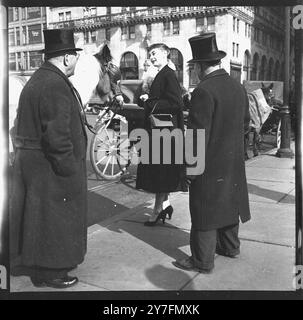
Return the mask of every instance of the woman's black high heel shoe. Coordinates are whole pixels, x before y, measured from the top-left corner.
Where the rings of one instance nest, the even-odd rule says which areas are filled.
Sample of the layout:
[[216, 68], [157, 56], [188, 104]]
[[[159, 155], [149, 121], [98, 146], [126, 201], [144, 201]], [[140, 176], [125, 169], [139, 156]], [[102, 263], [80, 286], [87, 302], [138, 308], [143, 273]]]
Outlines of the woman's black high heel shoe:
[[147, 226], [155, 226], [159, 220], [162, 220], [163, 224], [165, 223], [166, 215], [166, 214], [165, 210], [162, 210], [158, 215], [155, 221], [148, 221], [144, 222], [144, 225]]
[[168, 216], [168, 218], [170, 221], [173, 213], [173, 208], [170, 204], [167, 208], [164, 209], [166, 210], [164, 210]]

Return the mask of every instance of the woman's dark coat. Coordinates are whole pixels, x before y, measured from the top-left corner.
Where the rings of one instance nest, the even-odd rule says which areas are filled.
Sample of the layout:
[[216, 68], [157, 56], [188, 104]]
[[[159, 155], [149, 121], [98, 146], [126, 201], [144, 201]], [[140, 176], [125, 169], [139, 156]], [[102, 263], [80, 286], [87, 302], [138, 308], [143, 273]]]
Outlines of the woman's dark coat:
[[192, 94], [188, 128], [197, 129], [205, 129], [205, 169], [202, 175], [190, 177], [193, 179], [190, 189], [190, 210], [193, 228], [199, 230], [211, 230], [238, 223], [240, 217], [243, 223], [250, 219], [250, 215], [244, 158], [244, 127], [249, 123], [248, 100], [245, 90], [240, 84], [229, 76], [225, 70], [221, 69], [209, 74], [200, 82]]
[[13, 181], [10, 210], [11, 242], [12, 255], [16, 252], [21, 255], [21, 264], [29, 266], [38, 266], [52, 268], [67, 268], [74, 267], [83, 261], [86, 252], [87, 236], [87, 200], [86, 155], [87, 139], [80, 109], [80, 105], [68, 79], [60, 70], [50, 63], [46, 62], [35, 72], [22, 91], [19, 102], [16, 130], [16, 141], [17, 149], [13, 172]]
[[[136, 188], [154, 193], [179, 191], [180, 190], [186, 190], [182, 184], [182, 178], [184, 178], [185, 172], [185, 168], [183, 164], [163, 164], [163, 161], [161, 160], [160, 164], [151, 164], [151, 147], [152, 143], [151, 138], [151, 134], [149, 134], [150, 158], [150, 164], [145, 164], [139, 163], [137, 171], [137, 175]], [[151, 86], [149, 94], [149, 98], [157, 98], [158, 103], [153, 113], [172, 114], [174, 119], [175, 128], [178, 128], [182, 130], [182, 137], [184, 129], [183, 116], [183, 103], [181, 93], [181, 88], [174, 71], [166, 65], [157, 74]], [[150, 104], [146, 104], [145, 121], [145, 129], [150, 133], [151, 129], [149, 117], [155, 102]], [[175, 145], [176, 144], [172, 143], [171, 154], [172, 163], [174, 163]], [[160, 156], [162, 158], [162, 152]]]

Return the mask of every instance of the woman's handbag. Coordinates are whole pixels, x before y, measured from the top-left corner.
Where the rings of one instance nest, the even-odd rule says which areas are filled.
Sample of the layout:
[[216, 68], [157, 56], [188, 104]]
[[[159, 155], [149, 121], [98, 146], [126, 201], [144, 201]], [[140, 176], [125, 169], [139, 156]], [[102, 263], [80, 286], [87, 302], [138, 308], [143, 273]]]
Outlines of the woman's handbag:
[[173, 118], [172, 114], [153, 114], [154, 111], [158, 103], [159, 102], [156, 102], [149, 116], [150, 124], [152, 129], [156, 129], [156, 128], [160, 129], [167, 128], [172, 128], [174, 127]]

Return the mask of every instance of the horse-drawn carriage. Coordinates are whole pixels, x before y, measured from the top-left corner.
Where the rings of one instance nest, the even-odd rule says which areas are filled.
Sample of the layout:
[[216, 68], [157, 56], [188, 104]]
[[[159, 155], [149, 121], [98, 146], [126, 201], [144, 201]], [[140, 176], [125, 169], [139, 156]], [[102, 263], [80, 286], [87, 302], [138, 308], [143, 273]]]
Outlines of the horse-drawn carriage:
[[[115, 180], [120, 178], [126, 171], [131, 162], [136, 163], [137, 152], [136, 147], [137, 139], [132, 139], [129, 135], [133, 129], [143, 128], [144, 120], [144, 109], [142, 105], [139, 101], [139, 97], [141, 92], [142, 80], [121, 80], [119, 84], [125, 103], [121, 106], [113, 100], [98, 109], [100, 110], [93, 130], [94, 134], [90, 146], [90, 158], [92, 166], [96, 174], [101, 177], [108, 180]], [[99, 107], [95, 103], [94, 108]]]
[[[251, 119], [249, 129], [245, 136], [246, 146], [246, 157], [247, 155], [247, 149], [252, 139], [253, 156], [259, 155], [259, 146], [265, 134], [269, 134], [274, 136], [274, 145], [272, 146], [279, 148], [281, 141], [281, 120], [279, 110], [283, 103], [283, 82], [279, 81], [244, 81], [244, 86], [247, 92], [249, 101], [249, 110]], [[249, 139], [252, 133], [253, 138]]]

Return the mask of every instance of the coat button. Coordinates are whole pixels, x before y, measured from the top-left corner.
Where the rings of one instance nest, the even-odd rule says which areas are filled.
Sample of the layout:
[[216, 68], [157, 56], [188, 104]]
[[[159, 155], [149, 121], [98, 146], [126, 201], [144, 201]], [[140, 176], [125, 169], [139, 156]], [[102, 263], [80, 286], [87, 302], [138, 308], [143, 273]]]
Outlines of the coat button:
[[65, 203], [67, 199], [65, 198], [63, 200]]

